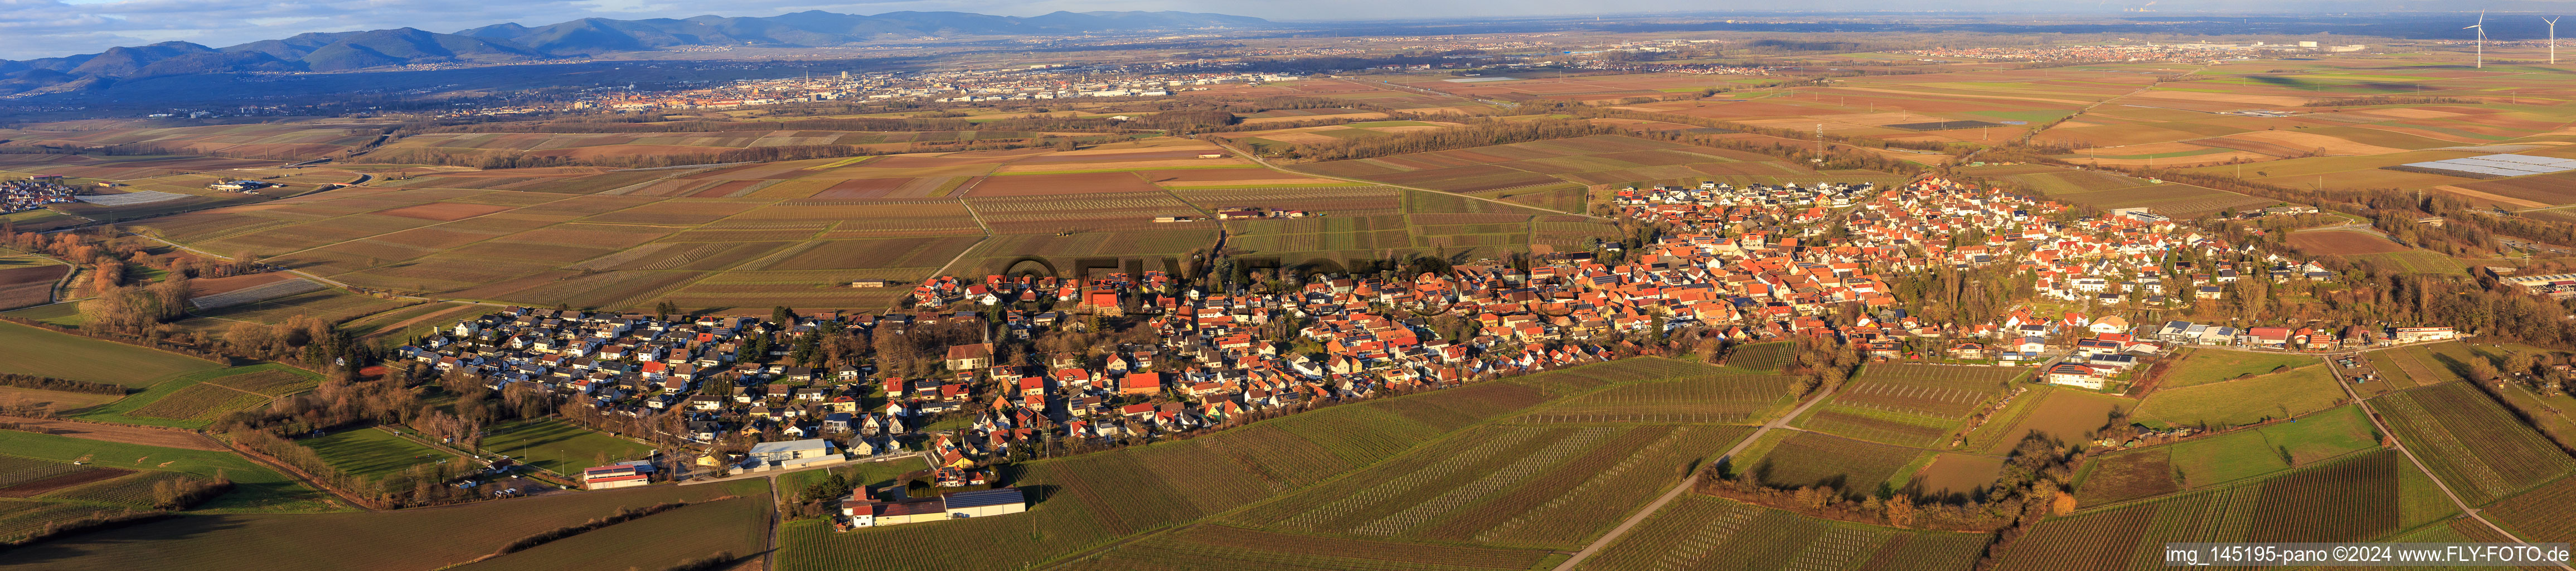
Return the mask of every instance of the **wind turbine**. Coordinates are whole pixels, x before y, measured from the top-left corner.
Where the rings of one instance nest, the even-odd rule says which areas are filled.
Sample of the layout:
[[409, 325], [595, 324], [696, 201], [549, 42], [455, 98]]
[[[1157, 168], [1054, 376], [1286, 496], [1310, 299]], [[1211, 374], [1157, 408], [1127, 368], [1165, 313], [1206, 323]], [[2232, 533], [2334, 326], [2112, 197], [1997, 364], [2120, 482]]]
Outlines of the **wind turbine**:
[[2555, 65], [2555, 49], [2556, 45], [2554, 31], [2554, 24], [2562, 18], [2555, 17], [2544, 19], [2544, 22], [2548, 24], [2548, 28], [2549, 64]]
[[2465, 29], [2476, 29], [2476, 68], [2482, 69], [2483, 65], [2483, 42], [2485, 35], [2483, 28], [2483, 23], [2484, 11], [2482, 10], [2476, 25], [2462, 28]]

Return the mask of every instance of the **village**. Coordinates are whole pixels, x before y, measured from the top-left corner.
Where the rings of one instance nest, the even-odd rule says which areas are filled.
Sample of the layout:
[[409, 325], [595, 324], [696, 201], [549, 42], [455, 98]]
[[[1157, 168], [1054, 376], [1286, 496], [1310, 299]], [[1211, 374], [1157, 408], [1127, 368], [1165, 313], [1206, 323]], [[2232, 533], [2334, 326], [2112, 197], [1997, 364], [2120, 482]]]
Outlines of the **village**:
[[[1141, 443], [1350, 400], [1436, 389], [1651, 352], [1652, 341], [1688, 329], [1729, 344], [1784, 340], [1852, 346], [1869, 360], [2038, 368], [2037, 381], [2101, 391], [2123, 391], [2142, 364], [2185, 346], [2288, 351], [2325, 351], [2456, 338], [2451, 328], [2393, 328], [2305, 323], [2239, 325], [2130, 321], [2144, 310], [2233, 296], [2239, 281], [2334, 280], [2312, 262], [2236, 245], [2148, 212], [2129, 211], [2079, 218], [2066, 206], [1929, 177], [1898, 188], [1844, 183], [1643, 188], [1617, 192], [1617, 214], [1669, 229], [1648, 246], [1552, 255], [1531, 263], [1458, 265], [1443, 273], [1339, 275], [1269, 291], [1222, 290], [1160, 271], [1076, 277], [939, 277], [914, 286], [910, 312], [800, 314], [788, 320], [715, 316], [683, 317], [515, 307], [459, 322], [395, 355], [430, 374], [471, 374], [496, 389], [527, 382], [610, 416], [679, 415], [680, 436], [707, 449], [697, 464], [707, 473], [759, 473], [910, 454], [927, 455], [942, 494], [994, 485], [991, 466], [1056, 453]], [[1976, 271], [2021, 277], [2032, 289], [2029, 299], [1999, 314], [1934, 320], [1908, 310], [1928, 300], [1900, 298], [1902, 276]], [[815, 348], [835, 337], [874, 338], [926, 327], [964, 328], [981, 341], [940, 346], [933, 374], [886, 375], [874, 364], [823, 358]], [[930, 498], [882, 497], [860, 488], [843, 504], [844, 528], [943, 519]], [[1073, 351], [1039, 351], [1030, 341], [1067, 333], [1106, 332], [1124, 326], [1130, 340]], [[591, 484], [643, 483], [635, 472], [619, 472]]]
[[1299, 80], [1303, 75], [1225, 70], [1229, 62], [1169, 62], [1160, 64], [1071, 66], [1058, 63], [1005, 68], [908, 72], [871, 72], [853, 76], [846, 71], [833, 76], [743, 80], [724, 85], [669, 91], [604, 90], [570, 104], [573, 109], [604, 108], [625, 111], [719, 109], [807, 102], [912, 100], [942, 102], [1008, 101], [1092, 97], [1158, 97], [1220, 85], [1248, 85]]
[[39, 209], [49, 204], [78, 202], [79, 190], [60, 184], [62, 177], [40, 175], [24, 179], [0, 181], [0, 214], [6, 214]]

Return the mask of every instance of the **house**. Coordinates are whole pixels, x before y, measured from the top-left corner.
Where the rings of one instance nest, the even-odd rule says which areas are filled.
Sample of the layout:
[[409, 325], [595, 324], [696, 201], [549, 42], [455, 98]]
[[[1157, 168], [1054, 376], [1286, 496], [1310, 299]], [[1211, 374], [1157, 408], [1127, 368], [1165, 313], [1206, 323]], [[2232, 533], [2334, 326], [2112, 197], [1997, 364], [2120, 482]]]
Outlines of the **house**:
[[2129, 325], [2125, 320], [2117, 316], [2107, 316], [2093, 322], [2089, 327], [2090, 331], [2097, 334], [2115, 334], [2128, 332]]
[[988, 343], [979, 343], [952, 346], [947, 350], [946, 360], [947, 368], [952, 371], [968, 371], [985, 368], [991, 366], [992, 345]]
[[844, 514], [850, 517], [852, 527], [872, 527], [936, 521], [948, 518], [944, 504], [936, 499], [913, 499], [900, 502], [848, 501], [843, 504]]
[[2278, 348], [2287, 346], [2290, 336], [2290, 330], [2282, 327], [2254, 327], [2246, 329], [2242, 338], [2249, 344], [2265, 347]]
[[1145, 395], [1149, 396], [1159, 394], [1163, 385], [1162, 373], [1140, 372], [1126, 374], [1119, 382], [1118, 393], [1122, 395]]
[[2076, 386], [2099, 390], [2105, 386], [2107, 380], [2095, 368], [2079, 364], [2063, 363], [2050, 368], [2046, 376], [2047, 381], [2053, 384]]
[[1956, 345], [1949, 350], [1950, 356], [1957, 359], [1974, 360], [1986, 359], [1990, 353], [1984, 345], [1976, 343], [1961, 343]]

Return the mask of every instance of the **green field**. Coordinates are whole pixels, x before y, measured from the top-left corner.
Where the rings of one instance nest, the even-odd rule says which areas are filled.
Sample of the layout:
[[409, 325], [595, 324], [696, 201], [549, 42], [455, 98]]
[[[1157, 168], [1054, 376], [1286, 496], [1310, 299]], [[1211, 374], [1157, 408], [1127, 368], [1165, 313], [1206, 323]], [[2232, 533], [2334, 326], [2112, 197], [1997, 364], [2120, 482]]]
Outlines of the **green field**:
[[197, 507], [199, 511], [227, 513], [296, 512], [332, 511], [339, 508], [322, 494], [262, 465], [230, 452], [190, 450], [128, 444], [13, 431], [0, 431], [0, 449], [14, 455], [57, 461], [84, 461], [103, 467], [180, 472], [202, 476], [223, 476], [236, 483], [233, 491]]
[[2206, 426], [2213, 428], [2253, 423], [2268, 418], [2284, 418], [2330, 407], [2346, 397], [2325, 366], [2318, 364], [2291, 370], [2232, 381], [2156, 391], [2139, 406], [2134, 415], [2138, 422], [2151, 426]]
[[437, 463], [442, 460], [458, 461], [455, 456], [375, 428], [348, 428], [322, 436], [304, 439], [297, 443], [311, 448], [327, 463], [340, 472], [365, 478], [379, 478], [400, 473], [414, 466]]
[[[0, 561], [0, 569], [64, 571], [154, 569], [440, 569], [486, 556], [514, 540], [612, 515], [620, 510], [678, 501], [707, 502], [724, 495], [755, 495], [765, 493], [765, 480], [747, 480], [725, 484], [651, 487], [485, 502], [447, 508], [303, 515], [219, 515], [179, 518], [90, 533], [16, 549]], [[653, 521], [657, 517], [693, 512], [694, 532], [646, 538], [610, 532], [611, 544], [640, 555], [664, 548], [708, 545], [699, 541], [742, 536], [743, 519], [681, 509], [593, 531], [597, 533]], [[564, 548], [590, 553], [608, 553], [583, 533], [556, 542], [571, 542]], [[607, 568], [620, 569], [636, 566], [658, 569], [676, 564], [677, 560], [647, 563], [629, 559]], [[155, 548], [137, 550], [134, 545], [147, 542]], [[676, 555], [693, 558], [704, 554], [683, 552]]]
[[194, 358], [123, 344], [52, 332], [13, 323], [0, 323], [0, 372], [119, 384], [134, 387], [146, 387], [182, 375], [221, 368], [219, 364]]
[[2183, 490], [2203, 488], [2312, 464], [2377, 446], [2375, 431], [2357, 406], [2348, 405], [2286, 422], [2101, 456], [2090, 460], [2078, 473], [2077, 496], [2082, 505], [2091, 506]]
[[651, 447], [641, 443], [593, 431], [554, 419], [538, 419], [511, 423], [493, 427], [478, 445], [481, 451], [505, 455], [558, 474], [576, 475], [582, 470], [612, 462], [639, 458], [651, 452]]
[[2176, 388], [2225, 381], [2247, 376], [2273, 372], [2277, 369], [2298, 367], [2317, 363], [2318, 357], [2312, 356], [2200, 349], [2192, 349], [2182, 356], [2182, 360], [2168, 370], [2159, 385], [2166, 388]]
[[266, 405], [277, 397], [318, 384], [319, 376], [283, 364], [265, 363], [257, 365], [199, 371], [166, 381], [107, 405], [81, 413], [76, 417], [90, 420], [195, 429], [205, 427], [225, 414]]

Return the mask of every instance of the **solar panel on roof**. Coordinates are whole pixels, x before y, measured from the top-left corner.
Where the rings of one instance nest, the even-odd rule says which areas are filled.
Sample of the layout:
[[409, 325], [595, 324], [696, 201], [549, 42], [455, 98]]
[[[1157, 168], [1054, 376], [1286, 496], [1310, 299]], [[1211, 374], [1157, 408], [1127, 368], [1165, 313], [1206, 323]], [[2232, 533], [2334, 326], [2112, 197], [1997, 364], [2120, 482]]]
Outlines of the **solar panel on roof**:
[[1021, 492], [1015, 488], [998, 488], [996, 489], [943, 494], [942, 498], [946, 507], [951, 510], [965, 508], [1025, 502], [1025, 498]]

